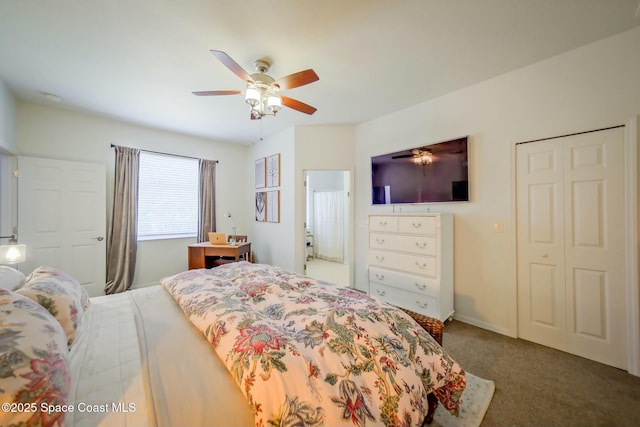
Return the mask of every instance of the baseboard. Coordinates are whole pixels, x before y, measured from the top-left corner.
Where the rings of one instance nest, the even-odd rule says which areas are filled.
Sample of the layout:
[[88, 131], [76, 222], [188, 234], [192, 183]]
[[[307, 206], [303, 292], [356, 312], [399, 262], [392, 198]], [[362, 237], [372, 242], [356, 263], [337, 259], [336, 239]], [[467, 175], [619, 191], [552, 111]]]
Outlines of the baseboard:
[[495, 325], [491, 323], [480, 321], [480, 320], [455, 313], [454, 315], [454, 319], [461, 322], [497, 333], [503, 335], [508, 336], [514, 338], [518, 338], [515, 336], [506, 328], [500, 327]]

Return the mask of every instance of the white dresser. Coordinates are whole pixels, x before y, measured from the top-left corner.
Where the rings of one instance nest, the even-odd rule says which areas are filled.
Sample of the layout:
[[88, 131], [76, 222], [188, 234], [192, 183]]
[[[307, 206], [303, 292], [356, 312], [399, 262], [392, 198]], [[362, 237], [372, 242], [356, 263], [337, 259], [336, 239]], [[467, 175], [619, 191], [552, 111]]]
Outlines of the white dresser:
[[433, 213], [435, 214], [381, 214], [369, 215], [369, 262], [368, 273], [370, 294], [379, 297], [392, 304], [445, 321], [454, 313], [453, 270], [453, 218], [451, 214]]

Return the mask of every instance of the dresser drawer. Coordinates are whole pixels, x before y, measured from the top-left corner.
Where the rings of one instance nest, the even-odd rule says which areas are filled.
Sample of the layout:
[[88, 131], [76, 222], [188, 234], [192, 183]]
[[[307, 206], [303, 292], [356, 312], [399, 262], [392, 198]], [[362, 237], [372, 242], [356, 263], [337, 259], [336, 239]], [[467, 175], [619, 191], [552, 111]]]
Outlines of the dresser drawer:
[[438, 264], [436, 258], [427, 256], [411, 255], [391, 252], [387, 252], [379, 250], [369, 250], [369, 264], [375, 266], [397, 270], [428, 277], [438, 278]]
[[434, 237], [424, 236], [406, 235], [371, 233], [369, 240], [369, 245], [371, 249], [381, 249], [393, 251], [407, 252], [420, 255], [437, 256], [437, 239]]
[[427, 235], [436, 235], [437, 231], [437, 218], [432, 216], [427, 216], [423, 217], [398, 217], [398, 232], [403, 233]]
[[369, 267], [369, 272], [368, 276], [370, 281], [405, 290], [419, 293], [436, 297], [440, 294], [440, 285], [438, 281], [429, 279], [425, 277], [407, 274], [396, 271], [384, 269], [377, 267]]
[[394, 232], [398, 232], [398, 218], [391, 216], [369, 216], [369, 231]]
[[378, 283], [372, 282], [370, 285], [370, 295], [380, 298], [391, 304], [442, 320], [439, 311], [438, 298], [395, 288]]

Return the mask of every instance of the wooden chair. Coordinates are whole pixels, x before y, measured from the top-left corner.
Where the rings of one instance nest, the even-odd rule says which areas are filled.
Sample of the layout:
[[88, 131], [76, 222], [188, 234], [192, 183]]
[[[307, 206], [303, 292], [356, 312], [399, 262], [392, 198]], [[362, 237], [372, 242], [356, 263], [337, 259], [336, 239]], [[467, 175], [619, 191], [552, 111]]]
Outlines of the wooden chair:
[[[239, 242], [248, 242], [248, 235], [228, 235], [227, 239], [228, 243], [234, 242], [238, 243]], [[231, 262], [235, 262], [235, 258], [231, 257], [218, 257], [213, 262], [213, 267], [215, 267], [226, 264]], [[240, 259], [246, 261], [248, 260], [246, 254], [242, 254]]]

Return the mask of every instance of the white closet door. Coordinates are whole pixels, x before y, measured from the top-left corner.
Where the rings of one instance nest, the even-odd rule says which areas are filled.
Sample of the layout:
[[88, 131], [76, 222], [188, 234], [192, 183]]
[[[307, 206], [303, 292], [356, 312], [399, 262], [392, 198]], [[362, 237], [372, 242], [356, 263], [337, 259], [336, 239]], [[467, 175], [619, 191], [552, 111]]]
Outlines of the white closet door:
[[564, 349], [566, 330], [565, 285], [564, 211], [563, 158], [562, 145], [553, 140], [517, 146], [517, 223], [518, 275], [518, 335], [525, 339], [558, 349]]
[[624, 369], [627, 363], [624, 244], [623, 151], [624, 130], [620, 128], [517, 146], [518, 278], [519, 334], [522, 338]]
[[92, 296], [104, 294], [106, 262], [106, 173], [104, 164], [86, 163], [26, 157], [19, 157], [18, 213], [20, 242], [27, 244], [27, 259], [20, 269], [28, 273], [42, 264], [65, 271], [79, 281]]

